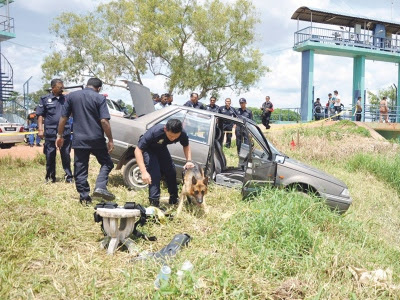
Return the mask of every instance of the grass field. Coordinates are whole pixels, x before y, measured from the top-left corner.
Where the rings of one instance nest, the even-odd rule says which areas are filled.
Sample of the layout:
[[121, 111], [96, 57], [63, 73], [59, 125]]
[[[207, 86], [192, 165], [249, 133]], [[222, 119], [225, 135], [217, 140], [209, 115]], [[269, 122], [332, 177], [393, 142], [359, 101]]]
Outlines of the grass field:
[[[202, 217], [195, 211], [184, 210], [180, 218], [163, 224], [149, 223], [142, 230], [159, 238], [156, 242], [136, 240], [139, 249], [152, 252], [160, 250], [178, 233], [187, 233], [194, 238], [169, 264], [173, 272], [169, 284], [155, 292], [153, 283], [162, 264], [151, 260], [132, 262], [129, 253], [121, 249], [111, 258], [99, 246], [102, 235], [98, 224], [93, 221], [93, 208], [80, 206], [75, 186], [62, 183], [44, 184], [45, 159], [41, 155], [30, 161], [7, 158], [0, 159], [0, 299], [399, 299], [400, 291], [394, 286], [400, 284], [400, 223], [399, 194], [400, 163], [397, 143], [374, 141], [365, 131], [353, 127], [352, 123], [341, 122], [333, 126], [299, 130], [299, 145], [292, 151], [289, 144], [293, 137], [297, 140], [297, 130], [272, 131], [266, 135], [277, 147], [287, 154], [319, 168], [343, 180], [349, 187], [354, 202], [346, 214], [339, 215], [329, 210], [319, 199], [303, 195], [295, 191], [267, 188], [250, 202], [241, 200], [240, 191], [211, 185], [207, 200], [211, 209], [209, 215]], [[387, 286], [359, 285], [348, 270], [348, 266], [361, 267], [371, 270], [390, 268], [393, 272], [393, 287]], [[112, 171], [108, 188], [117, 196], [117, 202], [135, 201], [147, 205], [147, 193], [130, 191], [124, 187], [120, 171]], [[195, 268], [179, 282], [175, 274], [185, 260], [190, 260]], [[88, 178], [92, 188], [98, 171], [98, 164], [92, 159]], [[58, 178], [63, 174], [58, 161]]]

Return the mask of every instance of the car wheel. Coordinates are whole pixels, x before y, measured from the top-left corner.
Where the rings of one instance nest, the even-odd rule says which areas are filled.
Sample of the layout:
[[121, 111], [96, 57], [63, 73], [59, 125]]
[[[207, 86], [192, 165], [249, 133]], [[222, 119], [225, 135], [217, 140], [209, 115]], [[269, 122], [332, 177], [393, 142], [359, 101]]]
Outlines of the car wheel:
[[16, 145], [14, 144], [16, 143], [9, 143], [5, 144], [0, 144], [0, 148], [4, 149], [8, 149]]
[[138, 164], [137, 164], [135, 159], [131, 159], [125, 166], [123, 172], [123, 176], [124, 182], [129, 188], [137, 190], [143, 189], [147, 187], [148, 185], [144, 183], [143, 182], [141, 178], [141, 173]]

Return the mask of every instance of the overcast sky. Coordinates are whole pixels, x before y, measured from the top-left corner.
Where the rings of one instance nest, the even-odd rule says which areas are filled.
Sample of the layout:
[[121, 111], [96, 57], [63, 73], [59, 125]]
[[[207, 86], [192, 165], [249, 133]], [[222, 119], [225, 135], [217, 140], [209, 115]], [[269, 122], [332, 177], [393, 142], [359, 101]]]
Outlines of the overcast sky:
[[[238, 100], [241, 96], [246, 98], [249, 106], [259, 107], [264, 100], [266, 95], [270, 95], [275, 107], [300, 107], [301, 71], [301, 53], [293, 51], [293, 36], [297, 26], [297, 21], [290, 19], [296, 9], [302, 6], [307, 6], [368, 17], [389, 20], [400, 23], [400, 0], [382, 0], [378, 1], [368, 0], [308, 0], [304, 1], [294, 0], [252, 0], [262, 22], [257, 27], [258, 40], [256, 46], [262, 50], [264, 63], [273, 71], [262, 78], [248, 93], [238, 96], [230, 90], [223, 92], [217, 104], [222, 105], [225, 97], [232, 97], [234, 107], [238, 105]], [[10, 6], [10, 15], [14, 18], [16, 38], [1, 44], [2, 52], [12, 64], [14, 71], [15, 90], [22, 93], [22, 84], [32, 76], [30, 83], [30, 91], [36, 91], [43, 85], [41, 67], [44, 57], [51, 53], [51, 43], [54, 38], [49, 32], [49, 26], [57, 15], [65, 11], [82, 12], [94, 9], [97, 4], [105, 1], [85, 0], [34, 0], [30, 1], [16, 0]], [[336, 89], [341, 93], [343, 104], [347, 105], [351, 104], [353, 59], [349, 58], [340, 58], [331, 56], [315, 55], [315, 66], [314, 75], [315, 97], [320, 97], [325, 104], [328, 93]], [[379, 89], [387, 87], [397, 82], [397, 65], [390, 63], [366, 61], [366, 88], [375, 92]], [[164, 80], [147, 75], [143, 82], [154, 92], [163, 93]], [[105, 87], [104, 92], [109, 94], [111, 99], [122, 99], [129, 103], [131, 100], [128, 92], [117, 88], [112, 89]], [[190, 90], [184, 95], [175, 95], [174, 100], [177, 104], [182, 104], [189, 99]], [[300, 22], [300, 28], [308, 27], [308, 23]], [[207, 103], [206, 99], [202, 100]]]

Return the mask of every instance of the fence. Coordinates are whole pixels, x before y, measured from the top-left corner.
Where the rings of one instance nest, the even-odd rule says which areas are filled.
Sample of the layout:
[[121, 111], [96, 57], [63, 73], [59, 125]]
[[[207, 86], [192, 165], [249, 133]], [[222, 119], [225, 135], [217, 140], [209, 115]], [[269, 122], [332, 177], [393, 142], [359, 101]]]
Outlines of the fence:
[[391, 52], [400, 52], [400, 40], [397, 39], [397, 34], [395, 39], [388, 37], [382, 37], [378, 35], [373, 35], [368, 33], [364, 34], [351, 32], [342, 30], [336, 30], [325, 28], [313, 27], [309, 26], [294, 33], [294, 47], [304, 42], [309, 41], [330, 44], [341, 45], [388, 51]]

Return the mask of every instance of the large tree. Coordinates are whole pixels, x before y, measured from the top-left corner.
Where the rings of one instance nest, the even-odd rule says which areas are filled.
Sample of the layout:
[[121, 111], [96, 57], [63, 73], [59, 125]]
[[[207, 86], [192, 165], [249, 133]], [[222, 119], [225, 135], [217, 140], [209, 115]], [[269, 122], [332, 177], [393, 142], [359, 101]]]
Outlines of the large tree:
[[95, 12], [81, 15], [73, 13], [64, 13], [57, 17], [51, 28], [56, 37], [54, 52], [47, 56], [42, 67], [47, 80], [54, 76], [63, 76], [66, 80], [75, 82], [80, 81], [86, 76], [97, 76], [110, 85], [119, 85], [118, 79], [134, 80], [142, 84], [142, 76], [148, 72], [166, 79], [167, 90], [171, 93], [198, 90], [201, 97], [210, 94], [217, 94], [221, 89], [230, 88], [239, 93], [248, 90], [269, 69], [262, 64], [262, 53], [252, 45], [255, 41], [255, 25], [259, 22], [254, 7], [249, 0], [238, 0], [230, 5], [217, 0], [210, 0], [200, 4], [193, 0], [122, 0], [99, 5]]

